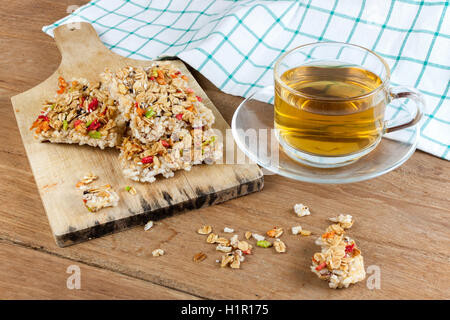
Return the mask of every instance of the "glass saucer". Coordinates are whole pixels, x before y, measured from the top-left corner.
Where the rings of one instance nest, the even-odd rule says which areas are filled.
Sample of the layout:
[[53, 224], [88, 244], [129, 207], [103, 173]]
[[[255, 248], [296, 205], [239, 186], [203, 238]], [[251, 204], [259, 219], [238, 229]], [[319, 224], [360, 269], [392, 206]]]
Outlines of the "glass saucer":
[[[371, 152], [355, 162], [345, 166], [334, 168], [320, 168], [308, 166], [295, 161], [286, 154], [275, 138], [273, 105], [261, 101], [273, 101], [273, 87], [265, 87], [242, 102], [234, 113], [232, 121], [232, 133], [237, 145], [247, 157], [269, 171], [286, 177], [305, 182], [332, 184], [339, 184], [356, 182], [374, 178], [389, 172], [403, 164], [415, 151], [419, 136], [420, 128], [418, 124], [406, 129], [384, 135], [377, 147]], [[405, 122], [404, 118], [411, 118], [415, 110], [413, 102], [406, 100], [402, 101], [396, 100], [386, 108], [386, 119], [395, 119], [388, 122]]]

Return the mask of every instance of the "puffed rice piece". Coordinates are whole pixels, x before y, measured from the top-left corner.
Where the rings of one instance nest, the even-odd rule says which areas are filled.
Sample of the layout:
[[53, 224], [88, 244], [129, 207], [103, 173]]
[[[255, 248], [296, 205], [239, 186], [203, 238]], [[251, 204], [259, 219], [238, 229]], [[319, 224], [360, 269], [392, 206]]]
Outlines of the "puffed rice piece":
[[154, 225], [153, 221], [149, 221], [145, 224], [144, 229], [144, 231], [146, 231], [150, 230], [153, 226]]
[[261, 241], [265, 240], [265, 237], [261, 235], [254, 233], [253, 232], [252, 237], [257, 241]]
[[226, 227], [224, 229], [225, 234], [226, 233], [233, 233], [234, 231], [234, 229]]
[[295, 204], [294, 208], [294, 212], [298, 215], [296, 216], [302, 217], [308, 215], [310, 215], [310, 211], [308, 207], [300, 203], [301, 204]]
[[239, 241], [238, 239], [238, 235], [236, 234], [234, 235], [230, 238], [230, 243], [232, 247], [237, 248], [238, 246]]
[[302, 231], [302, 227], [299, 225], [297, 226], [292, 227], [292, 233], [293, 235], [297, 235]]
[[160, 249], [154, 249], [156, 250], [152, 251], [152, 255], [155, 257], [164, 255], [165, 254], [164, 250]]

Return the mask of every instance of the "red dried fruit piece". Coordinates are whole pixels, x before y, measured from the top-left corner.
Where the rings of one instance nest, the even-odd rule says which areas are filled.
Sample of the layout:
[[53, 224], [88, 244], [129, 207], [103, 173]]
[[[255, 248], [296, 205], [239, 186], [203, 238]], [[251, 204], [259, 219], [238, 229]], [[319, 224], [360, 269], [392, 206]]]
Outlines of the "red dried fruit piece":
[[322, 263], [315, 268], [316, 271], [319, 271], [325, 268], [327, 264], [325, 263], [327, 262], [324, 262]]
[[93, 100], [89, 103], [88, 107], [88, 111], [91, 112], [96, 110], [98, 106], [98, 102], [97, 98], [93, 98]]
[[80, 125], [84, 123], [82, 120], [78, 120], [78, 119], [74, 121], [74, 125], [75, 129], [78, 125]]
[[348, 253], [352, 253], [354, 249], [355, 245], [354, 243], [350, 245], [347, 245], [345, 248], [345, 252]]
[[181, 114], [177, 114], [176, 117], [178, 120], [182, 120], [183, 114], [184, 113], [179, 113]]
[[165, 140], [160, 140], [160, 141], [163, 147], [164, 146], [166, 148], [170, 146], [169, 144], [170, 143]]
[[149, 156], [142, 158], [141, 161], [143, 164], [153, 163], [153, 156]]
[[96, 129], [100, 128], [101, 124], [98, 120], [99, 119], [95, 119], [87, 128], [88, 133], [89, 131], [98, 130]]
[[38, 118], [39, 119], [43, 120], [44, 121], [49, 121], [49, 118], [47, 116], [43, 115], [39, 115]]
[[197, 100], [200, 102], [202, 102], [202, 98], [198, 96], [196, 96]]

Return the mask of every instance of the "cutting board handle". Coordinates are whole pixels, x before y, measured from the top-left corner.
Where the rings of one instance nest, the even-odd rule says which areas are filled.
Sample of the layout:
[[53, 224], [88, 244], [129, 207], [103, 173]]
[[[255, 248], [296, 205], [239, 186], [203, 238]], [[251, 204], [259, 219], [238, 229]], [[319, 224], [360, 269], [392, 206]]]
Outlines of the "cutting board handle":
[[58, 48], [62, 56], [61, 66], [71, 66], [72, 68], [76, 65], [87, 61], [87, 59], [98, 59], [107, 55], [112, 55], [113, 53], [104, 46], [91, 24], [83, 22], [74, 23], [62, 25], [54, 29], [54, 38]]

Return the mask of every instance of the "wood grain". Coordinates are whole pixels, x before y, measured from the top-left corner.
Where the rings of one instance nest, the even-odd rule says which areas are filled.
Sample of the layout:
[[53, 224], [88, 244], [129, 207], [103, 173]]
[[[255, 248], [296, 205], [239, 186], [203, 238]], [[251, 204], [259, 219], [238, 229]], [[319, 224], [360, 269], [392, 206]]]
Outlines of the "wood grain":
[[[221, 204], [165, 219], [148, 232], [137, 228], [66, 248], [58, 248], [52, 239], [49, 225], [25, 153], [15, 121], [9, 97], [34, 86], [46, 79], [59, 66], [60, 58], [52, 39], [39, 32], [41, 27], [65, 15], [66, 6], [78, 1], [9, 1], [1, 13], [0, 41], [8, 46], [0, 46], [0, 115], [2, 123], [0, 130], [0, 173], [2, 180], [0, 187], [0, 237], [18, 249], [7, 252], [7, 258], [16, 262], [0, 273], [1, 284], [13, 286], [15, 282], [8, 277], [16, 272], [11, 268], [23, 268], [17, 257], [17, 251], [22, 247], [32, 248], [46, 259], [56, 256], [158, 285], [165, 290], [172, 289], [202, 298], [279, 299], [450, 299], [450, 277], [447, 271], [450, 259], [449, 219], [450, 209], [450, 167], [448, 162], [418, 151], [403, 166], [379, 178], [354, 184], [325, 186], [298, 182], [277, 176], [265, 176], [265, 187], [263, 191]], [[369, 290], [364, 282], [344, 290], [330, 290], [308, 270], [311, 255], [317, 250], [313, 237], [301, 238], [287, 234], [282, 236], [288, 247], [288, 252], [282, 255], [260, 248], [242, 264], [242, 270], [221, 269], [214, 263], [219, 254], [194, 231], [203, 224], [211, 224], [217, 232], [226, 226], [235, 228], [239, 234], [248, 230], [263, 232], [276, 225], [288, 228], [297, 223], [316, 234], [327, 228], [327, 218], [338, 213], [350, 213], [357, 219], [349, 233], [362, 248], [366, 266], [377, 265], [381, 271], [381, 290]], [[197, 72], [190, 70], [228, 122], [241, 99], [221, 92]], [[306, 203], [311, 207], [312, 216], [297, 218], [292, 211], [292, 205], [299, 202]], [[192, 255], [203, 250], [209, 257], [201, 263], [192, 262]], [[108, 297], [118, 296], [125, 286], [120, 284], [108, 291]], [[168, 254], [157, 258], [151, 257], [151, 250], [162, 247]], [[35, 286], [44, 286], [47, 280], [43, 275], [35, 277]], [[26, 295], [25, 290], [17, 286], [13, 289], [17, 295]], [[91, 296], [96, 293], [86, 289], [79, 297]], [[104, 281], [99, 275], [93, 273], [92, 281]], [[126, 287], [130, 295], [140, 290]], [[28, 297], [39, 298], [34, 290]]]
[[[0, 299], [122, 299], [198, 299], [198, 298], [184, 293], [169, 289], [101, 268], [94, 267], [75, 261], [70, 260], [12, 244], [4, 241], [0, 241], [0, 258], [2, 262], [0, 266], [0, 273], [9, 275], [0, 279]], [[72, 274], [70, 266], [79, 267], [80, 281], [80, 288], [68, 289], [67, 280]], [[118, 286], [122, 290], [117, 290]]]
[[[92, 26], [87, 23], [80, 23], [76, 28], [63, 25], [54, 30], [55, 40], [62, 57], [62, 61], [56, 72], [41, 84], [11, 99], [19, 128], [42, 200], [56, 241], [59, 246], [71, 245], [146, 223], [149, 220], [159, 220], [178, 213], [219, 203], [254, 192], [262, 190], [263, 184], [263, 174], [256, 164], [240, 165], [223, 164], [194, 166], [189, 172], [180, 170], [170, 179], [158, 178], [157, 182], [150, 184], [132, 182], [122, 175], [118, 157], [118, 150], [111, 148], [103, 150], [86, 146], [40, 143], [33, 138], [33, 132], [29, 129], [45, 100], [54, 96], [58, 77], [69, 79], [84, 77], [92, 81], [99, 81], [99, 74], [107, 68], [117, 70], [126, 65], [139, 66], [148, 66], [152, 62], [127, 59], [115, 54], [104, 47]], [[100, 177], [99, 184], [111, 184], [118, 192], [121, 199], [117, 207], [104, 209], [94, 215], [86, 210], [81, 200], [81, 194], [74, 186], [81, 177], [92, 172]], [[214, 128], [222, 132], [224, 146], [229, 145], [226, 139], [229, 126], [181, 61], [172, 61], [175, 66], [188, 76], [190, 88], [203, 98], [203, 103], [214, 112], [215, 119]], [[137, 191], [137, 195], [131, 195], [123, 189], [128, 185], [132, 185]], [[237, 148], [232, 144], [233, 150]]]

